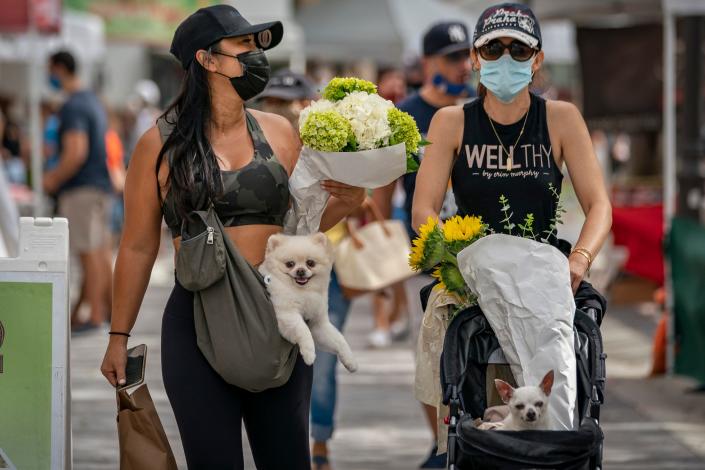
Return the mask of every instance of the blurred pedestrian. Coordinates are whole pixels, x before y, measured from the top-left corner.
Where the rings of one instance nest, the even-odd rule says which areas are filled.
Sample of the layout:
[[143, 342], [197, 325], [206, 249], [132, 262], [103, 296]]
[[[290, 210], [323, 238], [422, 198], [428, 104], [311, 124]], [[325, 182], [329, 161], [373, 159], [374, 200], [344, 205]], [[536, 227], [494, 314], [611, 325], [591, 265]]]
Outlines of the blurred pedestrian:
[[10, 100], [6, 105], [6, 110], [4, 128], [0, 150], [8, 181], [12, 183], [25, 186], [29, 184], [27, 160], [23, 157], [28, 152], [23, 142], [22, 130], [20, 126], [21, 121], [16, 102]]
[[[372, 303], [374, 322], [374, 329], [368, 336], [368, 345], [374, 348], [385, 348], [391, 345], [393, 339], [403, 339], [408, 332], [410, 324], [408, 317], [406, 292], [404, 282], [400, 282], [380, 291], [373, 293]], [[399, 69], [389, 68], [379, 70], [377, 82], [378, 95], [397, 104], [406, 97], [406, 86], [404, 74]], [[381, 201], [384, 208], [381, 214], [388, 219], [393, 217], [392, 210], [387, 201]]]
[[128, 163], [129, 155], [134, 148], [140, 137], [147, 131], [154, 126], [161, 113], [160, 103], [161, 99], [161, 93], [159, 87], [154, 81], [147, 79], [142, 79], [135, 84], [133, 92], [128, 102], [128, 108], [134, 116], [134, 124], [128, 138], [129, 148], [130, 152], [126, 155], [126, 164]]
[[[58, 213], [69, 220], [71, 254], [78, 256], [82, 270], [81, 290], [78, 301], [72, 310], [71, 319], [73, 330], [93, 329], [100, 326], [107, 317], [110, 306], [106, 301], [112, 280], [111, 260], [109, 254], [110, 242], [109, 217], [112, 200], [112, 188], [106, 162], [107, 158], [105, 139], [108, 124], [106, 113], [98, 98], [91, 91], [84, 89], [77, 74], [77, 64], [72, 54], [66, 51], [59, 51], [50, 56], [49, 62], [50, 84], [66, 93], [67, 99], [59, 111], [59, 158], [57, 166], [44, 174], [43, 184], [45, 192], [58, 195]], [[79, 312], [84, 302], [88, 304], [90, 311], [88, 322], [80, 323]]]
[[[263, 261], [269, 236], [282, 232], [284, 217], [289, 206], [288, 179], [299, 157], [300, 139], [290, 123], [283, 117], [245, 107], [245, 103], [264, 91], [271, 70], [264, 51], [278, 45], [284, 35], [281, 21], [251, 25], [233, 6], [222, 4], [200, 9], [178, 25], [170, 49], [185, 71], [181, 94], [138, 143], [128, 173], [125, 190], [125, 225], [115, 268], [115, 289], [111, 336], [101, 370], [113, 386], [125, 381], [127, 341], [137, 315], [159, 247], [162, 218], [171, 229], [175, 251], [181, 248], [181, 222], [195, 209], [205, 209], [210, 201], [224, 226], [224, 232], [246, 261], [255, 267]], [[202, 469], [243, 469], [242, 428], [243, 420], [256, 465], [261, 469], [310, 470], [309, 407], [313, 370], [299, 357], [286, 384], [256, 393], [229, 384], [213, 369], [199, 348], [194, 322], [194, 294], [177, 281], [164, 311], [162, 327], [162, 372], [165, 388], [179, 429], [188, 467]], [[321, 218], [321, 230], [327, 230], [361, 204], [365, 195], [364, 189], [325, 180], [322, 184], [332, 195]]]
[[45, 171], [51, 170], [57, 166], [59, 161], [59, 149], [60, 145], [59, 138], [59, 131], [60, 123], [58, 113], [58, 107], [52, 98], [45, 97], [41, 103], [41, 114], [43, 125], [43, 146], [44, 168]]
[[394, 68], [383, 68], [378, 72], [377, 81], [378, 95], [397, 104], [405, 98], [407, 93], [405, 77], [401, 70]]
[[[421, 88], [398, 105], [400, 109], [412, 115], [416, 121], [422, 135], [426, 136], [433, 116], [439, 109], [466, 100], [474, 95], [474, 91], [468, 84], [471, 68], [469, 59], [471, 46], [467, 26], [461, 22], [452, 21], [437, 23], [429, 28], [424, 35], [422, 47], [423, 51], [422, 65], [424, 74], [424, 81]], [[423, 313], [418, 298], [418, 292], [421, 286], [431, 281], [429, 276], [421, 275], [406, 282], [413, 303], [408, 307], [414, 316], [414, 333], [418, 332], [418, 326]], [[415, 232], [411, 225], [411, 210], [417, 174], [412, 173], [401, 177], [405, 193], [404, 212], [410, 237], [415, 238]], [[392, 209], [392, 200], [396, 182], [386, 187], [375, 191], [374, 197], [384, 214], [390, 216]], [[446, 454], [436, 455], [437, 450], [435, 444], [421, 468], [446, 468]], [[434, 444], [437, 440], [437, 412], [434, 406], [424, 405], [425, 414], [430, 427], [434, 434]], [[446, 206], [443, 216], [451, 216], [454, 211], [452, 195], [449, 191]], [[442, 187], [448, 186], [446, 182]], [[422, 153], [419, 158], [424, 158]]]
[[[336, 372], [338, 360], [336, 355], [325, 351], [316, 350], [311, 397], [311, 436], [313, 440], [312, 453], [312, 470], [331, 470], [329, 459], [328, 441], [332, 438], [335, 426], [335, 412], [337, 397], [337, 377]], [[260, 95], [263, 111], [281, 115], [287, 118], [297, 130], [299, 114], [317, 95], [313, 83], [305, 76], [286, 69], [275, 73], [264, 92]], [[344, 296], [335, 272], [332, 272], [328, 295], [328, 313], [331, 323], [342, 333], [349, 311], [351, 302]], [[332, 245], [337, 244], [346, 234], [345, 224], [341, 222], [326, 233]]]
[[[4, 170], [4, 166], [0, 159], [0, 257], [16, 256], [19, 245], [19, 215], [17, 207], [11, 195], [9, 183]], [[0, 141], [2, 141], [5, 128], [5, 117], [1, 109], [0, 111]]]
[[112, 247], [116, 245], [122, 229], [124, 213], [124, 207], [122, 195], [124, 189], [126, 174], [126, 155], [125, 148], [122, 137], [123, 133], [121, 116], [115, 110], [109, 113], [109, 123], [105, 138], [106, 141], [107, 165], [111, 183], [113, 190], [113, 201], [110, 213], [110, 228], [113, 236], [113, 240], [110, 245], [112, 255]]
[[264, 92], [259, 96], [261, 105], [263, 111], [280, 115], [288, 119], [294, 128], [298, 131], [299, 127], [298, 119], [301, 111], [310, 104], [312, 100], [318, 96], [313, 83], [309, 78], [304, 75], [296, 73], [287, 69], [283, 69], [273, 74]]

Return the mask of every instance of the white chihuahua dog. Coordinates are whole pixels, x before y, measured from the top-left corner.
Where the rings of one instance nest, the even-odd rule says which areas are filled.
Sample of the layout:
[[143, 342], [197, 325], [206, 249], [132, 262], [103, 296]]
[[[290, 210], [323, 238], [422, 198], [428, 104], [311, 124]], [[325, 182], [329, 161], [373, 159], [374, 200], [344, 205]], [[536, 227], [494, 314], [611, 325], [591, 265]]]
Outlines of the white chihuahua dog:
[[259, 268], [259, 272], [263, 275], [274, 306], [281, 335], [292, 344], [297, 344], [306, 364], [311, 365], [315, 359], [315, 343], [323, 350], [337, 354], [342, 364], [351, 372], [357, 371], [357, 363], [348, 344], [341, 333], [330, 323], [328, 315], [328, 290], [334, 257], [332, 248], [325, 234], [318, 233], [310, 236], [288, 236], [281, 234], [272, 235], [268, 240], [264, 261]]
[[548, 403], [554, 380], [554, 373], [551, 369], [544, 377], [538, 386], [525, 386], [514, 389], [509, 383], [495, 378], [495, 385], [503, 402], [508, 406], [506, 417], [500, 422], [484, 423], [479, 427], [483, 429], [493, 429], [507, 431], [536, 430], [549, 430]]

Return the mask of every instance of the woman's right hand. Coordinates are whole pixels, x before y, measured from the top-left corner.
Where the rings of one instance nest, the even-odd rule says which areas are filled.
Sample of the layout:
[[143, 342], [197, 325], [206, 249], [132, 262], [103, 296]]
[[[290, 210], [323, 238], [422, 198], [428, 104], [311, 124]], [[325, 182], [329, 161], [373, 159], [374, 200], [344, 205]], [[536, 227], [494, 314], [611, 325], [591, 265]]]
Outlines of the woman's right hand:
[[127, 358], [127, 337], [117, 336], [111, 336], [101, 367], [101, 372], [111, 384], [113, 386], [124, 385], [125, 381], [125, 373]]

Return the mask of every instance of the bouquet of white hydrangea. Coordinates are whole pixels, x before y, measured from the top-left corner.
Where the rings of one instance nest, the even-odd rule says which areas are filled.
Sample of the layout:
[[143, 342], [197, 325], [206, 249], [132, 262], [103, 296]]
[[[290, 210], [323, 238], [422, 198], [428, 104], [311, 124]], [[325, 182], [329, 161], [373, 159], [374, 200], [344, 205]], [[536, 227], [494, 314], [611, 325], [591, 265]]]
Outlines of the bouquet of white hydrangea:
[[370, 82], [354, 78], [334, 78], [324, 89], [322, 98], [300, 112], [299, 129], [303, 146], [298, 162], [290, 179], [290, 189], [294, 203], [285, 220], [286, 233], [307, 234], [318, 230], [322, 213], [329, 196], [318, 184], [321, 180], [330, 179], [358, 187], [375, 188], [385, 186], [404, 174], [418, 169], [418, 163], [414, 157], [419, 147], [429, 143], [423, 140], [414, 120], [410, 115], [397, 109], [391, 101], [384, 99], [377, 94], [376, 86]]

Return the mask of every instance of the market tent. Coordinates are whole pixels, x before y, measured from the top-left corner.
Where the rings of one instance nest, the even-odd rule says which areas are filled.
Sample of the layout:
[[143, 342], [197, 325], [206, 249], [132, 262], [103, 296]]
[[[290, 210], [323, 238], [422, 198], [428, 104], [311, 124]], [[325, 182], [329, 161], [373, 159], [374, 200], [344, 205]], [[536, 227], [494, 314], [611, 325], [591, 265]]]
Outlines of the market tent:
[[396, 65], [401, 63], [405, 55], [420, 55], [421, 36], [431, 24], [441, 20], [460, 20], [465, 22], [471, 32], [476, 18], [466, 10], [435, 0], [328, 0], [301, 9], [297, 16], [297, 20], [305, 32], [306, 55], [309, 59], [337, 62], [347, 62], [365, 59], [383, 64]]

